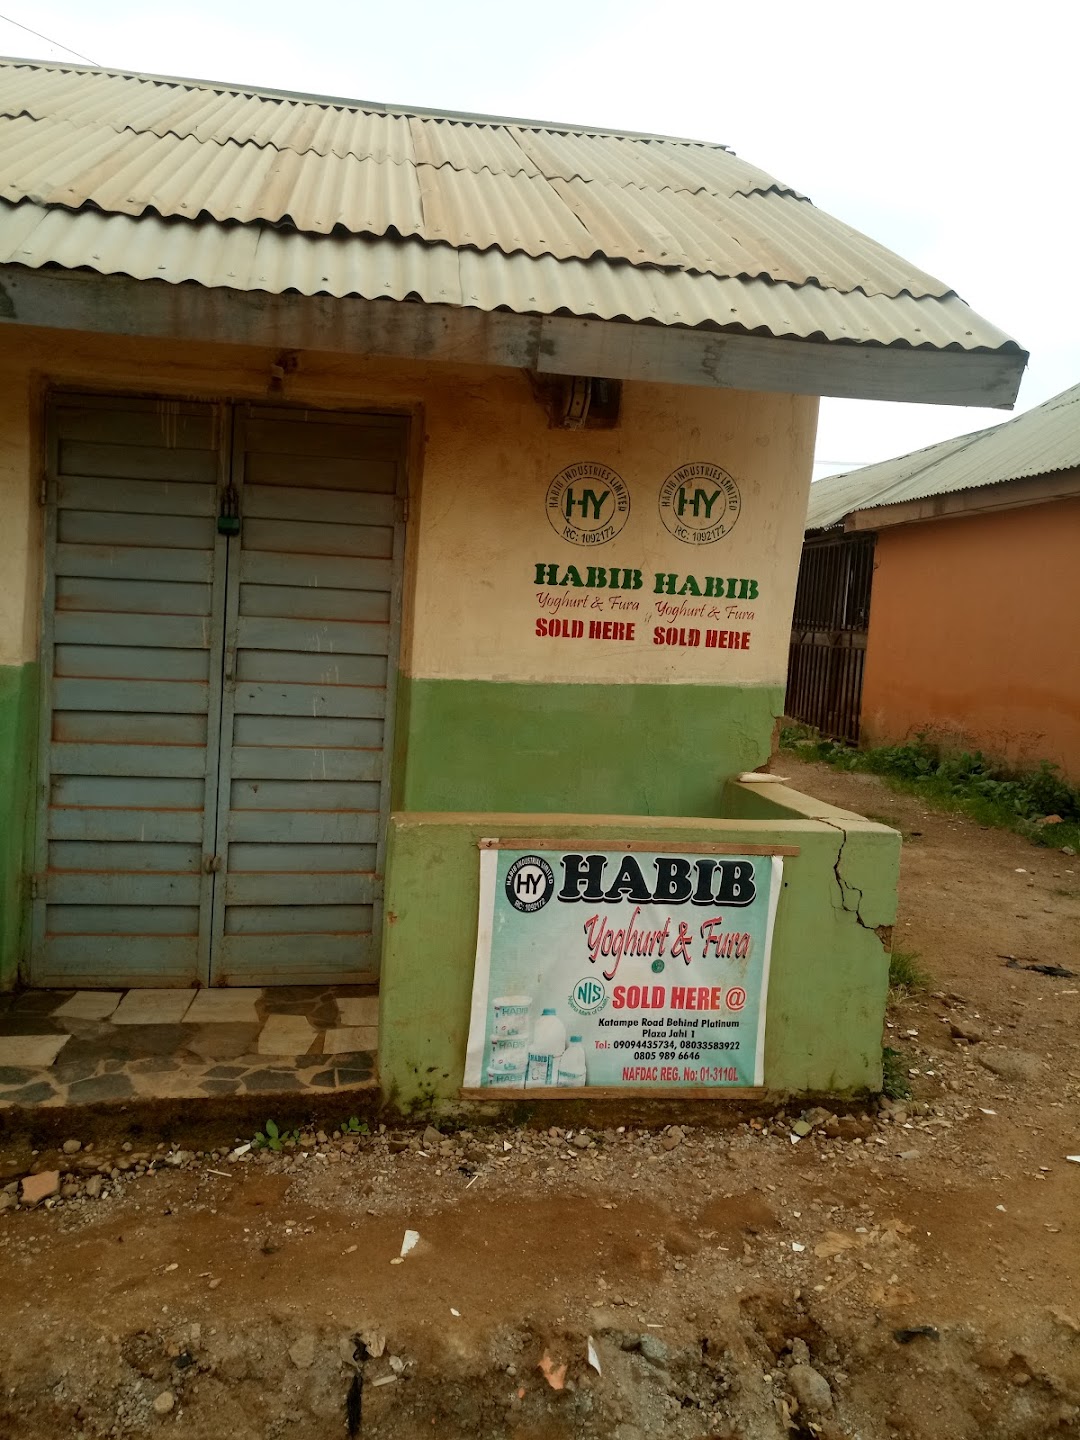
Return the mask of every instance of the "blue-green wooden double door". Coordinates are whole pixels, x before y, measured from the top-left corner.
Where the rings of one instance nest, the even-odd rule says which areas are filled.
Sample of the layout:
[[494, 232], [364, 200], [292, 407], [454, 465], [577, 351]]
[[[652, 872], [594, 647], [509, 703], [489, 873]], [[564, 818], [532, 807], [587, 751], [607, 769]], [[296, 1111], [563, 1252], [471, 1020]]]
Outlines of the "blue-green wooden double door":
[[406, 422], [400, 418], [221, 404], [71, 396], [55, 398], [47, 416], [46, 523], [39, 804], [31, 981], [45, 986], [89, 986], [359, 982], [375, 979], [402, 559]]

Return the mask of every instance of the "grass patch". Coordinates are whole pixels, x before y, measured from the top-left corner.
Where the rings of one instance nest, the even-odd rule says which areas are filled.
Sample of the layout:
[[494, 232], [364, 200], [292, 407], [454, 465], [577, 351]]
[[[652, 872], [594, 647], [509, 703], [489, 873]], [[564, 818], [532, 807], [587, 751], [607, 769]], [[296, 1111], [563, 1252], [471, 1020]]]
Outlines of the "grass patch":
[[[1035, 770], [1016, 771], [997, 764], [980, 752], [946, 753], [923, 734], [902, 745], [858, 749], [820, 736], [808, 726], [785, 726], [781, 732], [781, 746], [804, 759], [820, 761], [840, 770], [869, 772], [882, 776], [893, 788], [916, 795], [938, 808], [964, 814], [983, 826], [1013, 830], [1037, 845], [1080, 853], [1080, 790], [1062, 778], [1057, 767], [1045, 761]], [[1059, 823], [1040, 823], [1050, 816], [1060, 817]]]
[[890, 954], [889, 983], [890, 989], [911, 992], [928, 989], [930, 980], [928, 972], [921, 966], [919, 953], [912, 951], [896, 950]]
[[902, 1053], [891, 1047], [885, 1045], [882, 1052], [882, 1067], [883, 1071], [882, 1094], [893, 1100], [903, 1100], [911, 1097], [912, 1092], [907, 1071], [906, 1059]]

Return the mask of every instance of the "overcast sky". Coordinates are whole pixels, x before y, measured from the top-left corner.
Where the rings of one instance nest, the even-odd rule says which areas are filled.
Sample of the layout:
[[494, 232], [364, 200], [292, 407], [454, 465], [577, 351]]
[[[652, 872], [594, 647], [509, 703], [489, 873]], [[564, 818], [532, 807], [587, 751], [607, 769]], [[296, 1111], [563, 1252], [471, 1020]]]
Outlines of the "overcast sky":
[[[0, 53], [69, 60], [67, 52], [14, 26], [15, 20], [103, 65], [438, 108], [584, 123], [718, 141], [803, 191], [818, 204], [941, 279], [1032, 353], [1017, 409], [1027, 409], [1080, 380], [1080, 289], [1073, 263], [1078, 234], [1076, 69], [1080, 19], [1077, 0], [933, 0], [771, 0], [768, 5], [705, 0], [557, 0], [527, 5], [484, 0], [327, 0], [312, 6], [289, 0], [188, 0], [166, 6], [143, 0], [3, 0]], [[821, 405], [818, 476], [895, 455], [1008, 417], [996, 411], [829, 400]]]

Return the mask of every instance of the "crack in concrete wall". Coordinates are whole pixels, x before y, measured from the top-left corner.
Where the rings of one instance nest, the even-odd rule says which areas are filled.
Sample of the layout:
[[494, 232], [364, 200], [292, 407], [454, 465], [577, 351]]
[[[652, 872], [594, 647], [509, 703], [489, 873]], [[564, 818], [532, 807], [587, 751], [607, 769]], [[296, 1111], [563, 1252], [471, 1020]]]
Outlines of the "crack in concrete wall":
[[[863, 897], [863, 890], [845, 879], [841, 870], [844, 852], [849, 838], [848, 832], [841, 826], [819, 817], [820, 821], [837, 831], [842, 837], [833, 868], [841, 899], [841, 908], [855, 916], [856, 921], [862, 928], [873, 930], [884, 945], [881, 931], [887, 930], [891, 940], [891, 927], [868, 925], [861, 915], [861, 908]], [[849, 894], [857, 897], [854, 905], [849, 904]]]

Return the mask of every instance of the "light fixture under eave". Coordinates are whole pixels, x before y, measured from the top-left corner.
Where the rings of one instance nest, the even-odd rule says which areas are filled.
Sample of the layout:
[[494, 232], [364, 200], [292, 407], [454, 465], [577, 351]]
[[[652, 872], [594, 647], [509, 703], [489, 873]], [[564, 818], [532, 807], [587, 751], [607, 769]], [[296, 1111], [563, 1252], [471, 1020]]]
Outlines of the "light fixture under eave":
[[576, 429], [608, 429], [617, 427], [620, 417], [622, 384], [620, 380], [601, 377], [542, 375], [530, 370], [529, 377], [535, 398], [547, 411], [551, 428]]

